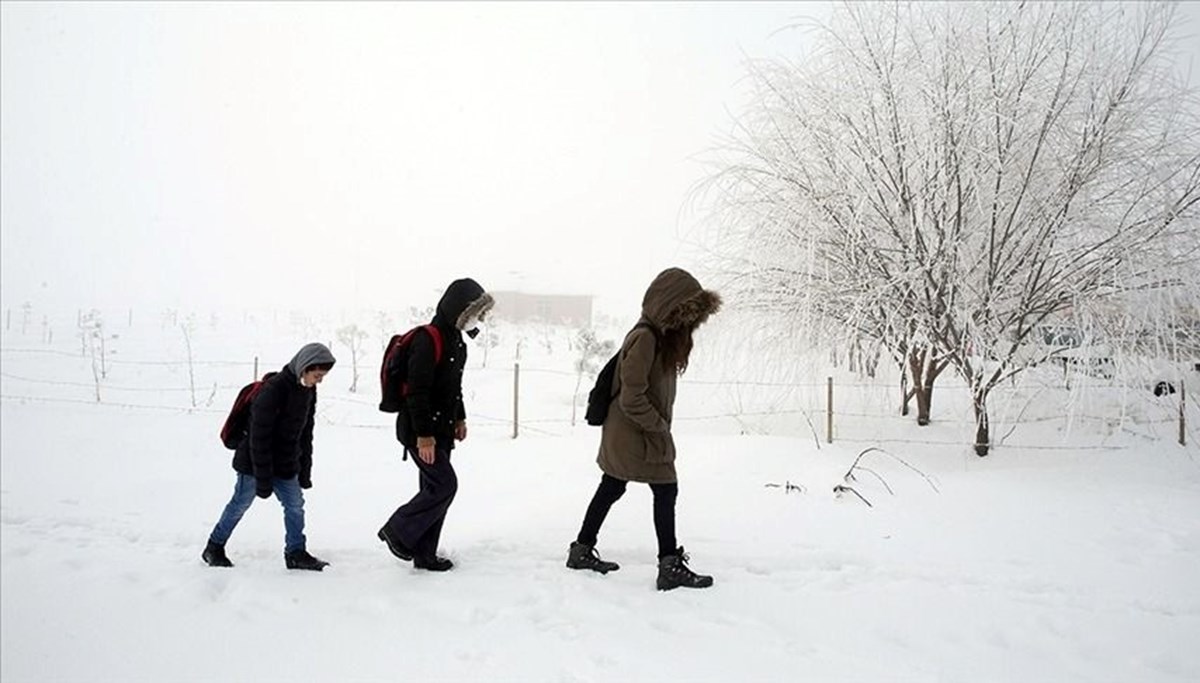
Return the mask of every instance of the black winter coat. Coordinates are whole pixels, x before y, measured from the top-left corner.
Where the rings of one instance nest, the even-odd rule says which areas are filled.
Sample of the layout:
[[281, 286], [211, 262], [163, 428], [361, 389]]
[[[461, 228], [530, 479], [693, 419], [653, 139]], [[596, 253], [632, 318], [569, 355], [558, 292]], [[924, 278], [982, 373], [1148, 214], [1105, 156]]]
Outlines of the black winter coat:
[[434, 342], [428, 333], [420, 332], [414, 336], [409, 349], [408, 366], [408, 391], [405, 403], [397, 416], [397, 438], [407, 449], [416, 450], [416, 436], [433, 436], [446, 448], [453, 448], [455, 420], [465, 420], [465, 410], [462, 398], [462, 378], [468, 350], [458, 329], [440, 324], [434, 319], [443, 339], [442, 361], [435, 365]]
[[467, 347], [457, 326], [458, 319], [470, 305], [485, 296], [484, 290], [471, 279], [454, 281], [438, 303], [437, 313], [431, 322], [440, 330], [443, 343], [442, 362], [435, 364], [434, 342], [428, 333], [422, 332], [415, 335], [409, 348], [407, 373], [408, 390], [405, 403], [397, 416], [397, 438], [408, 450], [416, 450], [416, 437], [421, 436], [434, 436], [441, 447], [452, 450], [454, 443], [454, 426], [456, 421], [466, 419], [462, 393], [462, 379], [467, 357]]
[[312, 442], [316, 400], [316, 387], [304, 387], [290, 366], [284, 366], [282, 370], [268, 379], [254, 399], [250, 409], [249, 432], [234, 454], [233, 466], [236, 471], [262, 479], [278, 478], [287, 479], [298, 475], [302, 484], [311, 483]]

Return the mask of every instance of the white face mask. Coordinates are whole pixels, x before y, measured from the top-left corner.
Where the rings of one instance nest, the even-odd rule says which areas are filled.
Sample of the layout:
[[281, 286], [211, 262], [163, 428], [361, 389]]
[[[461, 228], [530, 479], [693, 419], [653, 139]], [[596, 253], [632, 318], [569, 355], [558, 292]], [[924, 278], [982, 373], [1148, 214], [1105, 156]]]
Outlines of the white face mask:
[[475, 311], [470, 315], [464, 318], [459, 318], [462, 320], [462, 324], [458, 326], [459, 330], [465, 332], [472, 338], [478, 334], [478, 329], [490, 311], [492, 306], [489, 303]]
[[474, 315], [467, 318], [463, 323], [460, 329], [463, 331], [468, 331], [473, 330], [479, 327], [481, 321], [480, 316]]

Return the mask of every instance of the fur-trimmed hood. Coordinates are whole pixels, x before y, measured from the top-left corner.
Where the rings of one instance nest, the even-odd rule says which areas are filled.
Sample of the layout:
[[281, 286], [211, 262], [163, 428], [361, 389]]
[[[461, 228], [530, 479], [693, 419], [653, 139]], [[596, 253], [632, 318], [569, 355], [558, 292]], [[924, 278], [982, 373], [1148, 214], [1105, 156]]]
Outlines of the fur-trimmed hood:
[[463, 328], [473, 319], [477, 320], [482, 319], [495, 303], [493, 297], [471, 278], [462, 278], [451, 283], [438, 304], [434, 323], [440, 322], [445, 327], [466, 332], [471, 332]]
[[485, 292], [469, 304], [458, 317], [456, 321], [456, 326], [463, 331], [468, 331], [469, 323], [473, 320], [476, 322], [482, 321], [486, 314], [494, 307], [494, 300], [491, 294]]
[[719, 310], [722, 303], [721, 296], [715, 291], [703, 289], [697, 279], [685, 270], [678, 268], [668, 268], [660, 273], [652, 282], [645, 293], [642, 304], [642, 316], [662, 331], [673, 329], [694, 329]]

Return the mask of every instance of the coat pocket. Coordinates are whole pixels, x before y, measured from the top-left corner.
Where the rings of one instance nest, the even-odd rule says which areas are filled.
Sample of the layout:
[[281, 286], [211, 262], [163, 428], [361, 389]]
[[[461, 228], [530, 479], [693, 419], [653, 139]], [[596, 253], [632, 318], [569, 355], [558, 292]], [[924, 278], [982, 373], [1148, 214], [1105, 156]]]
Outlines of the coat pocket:
[[653, 464], [661, 464], [673, 462], [675, 458], [675, 446], [670, 432], [644, 432], [643, 437], [645, 445], [645, 462]]

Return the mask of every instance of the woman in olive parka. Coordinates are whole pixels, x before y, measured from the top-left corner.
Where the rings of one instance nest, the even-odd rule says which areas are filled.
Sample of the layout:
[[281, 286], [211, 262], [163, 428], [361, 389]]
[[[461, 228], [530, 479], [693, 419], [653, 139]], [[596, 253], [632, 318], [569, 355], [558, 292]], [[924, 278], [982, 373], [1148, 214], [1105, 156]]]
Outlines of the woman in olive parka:
[[687, 556], [675, 540], [675, 504], [678, 490], [675, 464], [676, 452], [671, 429], [677, 377], [686, 370], [693, 345], [693, 332], [722, 305], [718, 293], [702, 288], [699, 282], [685, 270], [670, 267], [654, 279], [643, 297], [641, 320], [624, 338], [619, 357], [610, 409], [603, 425], [597, 462], [604, 474], [588, 508], [576, 541], [571, 544], [566, 565], [573, 569], [589, 569], [603, 573], [618, 569], [618, 564], [601, 560], [595, 549], [598, 533], [611, 506], [624, 494], [628, 481], [650, 484], [653, 495], [654, 521], [658, 544], [658, 590], [667, 590], [682, 586], [699, 588], [712, 586], [712, 577], [694, 574], [687, 566]]

